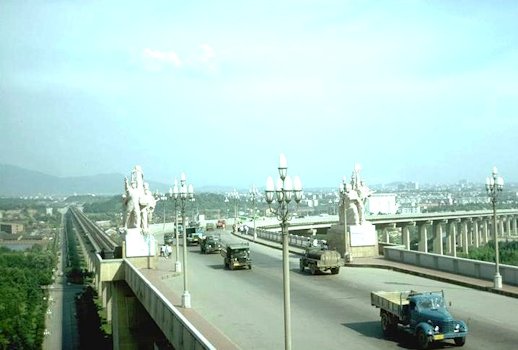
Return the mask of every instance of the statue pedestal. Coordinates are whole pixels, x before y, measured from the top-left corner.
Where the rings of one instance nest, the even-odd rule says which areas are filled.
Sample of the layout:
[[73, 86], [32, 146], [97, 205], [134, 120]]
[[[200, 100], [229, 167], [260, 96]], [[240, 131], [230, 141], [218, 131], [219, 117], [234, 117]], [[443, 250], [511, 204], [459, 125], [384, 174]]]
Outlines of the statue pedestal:
[[351, 262], [353, 258], [364, 257], [374, 257], [379, 255], [377, 235], [374, 225], [367, 222], [361, 225], [346, 225], [340, 224], [332, 226], [328, 231], [327, 239], [329, 247], [337, 249], [345, 260]]
[[156, 256], [156, 242], [154, 236], [150, 234], [144, 235], [140, 232], [142, 231], [138, 228], [134, 228], [130, 229], [127, 229], [124, 239], [125, 241], [125, 248], [126, 252], [124, 256], [129, 257]]

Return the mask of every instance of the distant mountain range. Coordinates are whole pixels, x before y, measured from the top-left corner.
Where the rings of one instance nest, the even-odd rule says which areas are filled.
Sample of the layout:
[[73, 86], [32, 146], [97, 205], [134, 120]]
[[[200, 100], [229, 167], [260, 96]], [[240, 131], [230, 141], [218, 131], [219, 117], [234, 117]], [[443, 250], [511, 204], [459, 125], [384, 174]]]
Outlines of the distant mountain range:
[[[11, 165], [0, 164], [0, 196], [30, 196], [41, 195], [64, 196], [76, 194], [115, 195], [122, 194], [124, 188], [124, 175], [115, 173], [109, 174], [102, 174], [90, 176], [68, 177], [58, 177], [34, 171]], [[196, 189], [200, 192], [207, 192], [222, 193], [231, 191], [232, 187], [215, 186]], [[148, 181], [152, 191], [167, 192], [170, 186], [166, 184], [153, 181]]]

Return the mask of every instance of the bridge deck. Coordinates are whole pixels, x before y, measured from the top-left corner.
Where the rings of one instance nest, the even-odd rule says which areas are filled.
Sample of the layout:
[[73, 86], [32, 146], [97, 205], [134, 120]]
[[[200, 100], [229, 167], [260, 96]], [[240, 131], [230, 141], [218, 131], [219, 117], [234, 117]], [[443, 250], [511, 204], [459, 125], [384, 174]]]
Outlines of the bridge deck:
[[163, 281], [169, 278], [180, 278], [177, 273], [171, 271], [171, 260], [169, 259], [160, 258], [155, 269], [151, 269], [143, 268], [139, 270], [185, 317], [193, 324], [196, 329], [202, 333], [205, 338], [207, 338], [216, 349], [223, 349], [236, 350], [240, 348], [227, 337], [211, 324], [204, 319], [193, 309], [185, 309], [181, 307], [181, 295], [178, 295]]

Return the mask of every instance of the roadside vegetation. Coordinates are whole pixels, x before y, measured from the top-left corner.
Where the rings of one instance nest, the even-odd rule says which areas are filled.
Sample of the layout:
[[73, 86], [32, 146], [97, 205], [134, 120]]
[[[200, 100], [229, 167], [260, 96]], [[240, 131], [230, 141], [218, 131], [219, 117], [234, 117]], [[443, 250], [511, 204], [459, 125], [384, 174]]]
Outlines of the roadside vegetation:
[[45, 316], [48, 305], [48, 293], [45, 287], [52, 283], [52, 274], [57, 262], [55, 251], [44, 250], [38, 245], [34, 245], [32, 249], [24, 252], [11, 251], [6, 248], [0, 247], [0, 349], [41, 349], [43, 341], [45, 325]]

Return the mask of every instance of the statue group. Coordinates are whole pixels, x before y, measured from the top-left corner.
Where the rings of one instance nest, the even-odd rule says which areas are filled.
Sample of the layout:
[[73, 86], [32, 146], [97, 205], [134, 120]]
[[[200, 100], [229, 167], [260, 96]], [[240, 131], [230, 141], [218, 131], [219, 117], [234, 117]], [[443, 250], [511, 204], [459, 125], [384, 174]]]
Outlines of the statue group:
[[371, 196], [373, 192], [366, 185], [360, 178], [360, 174], [361, 168], [359, 164], [356, 164], [351, 176], [351, 182], [346, 184], [343, 190], [344, 198], [345, 216], [344, 220], [347, 225], [362, 225], [365, 221], [365, 205], [367, 198]]
[[123, 200], [124, 214], [123, 223], [124, 229], [140, 228], [142, 233], [148, 234], [149, 228], [149, 224], [152, 219], [152, 215], [157, 201], [150, 190], [148, 182], [144, 182], [144, 175], [141, 167], [138, 165], [132, 170], [130, 182], [126, 176], [124, 182], [125, 191], [122, 196]]

